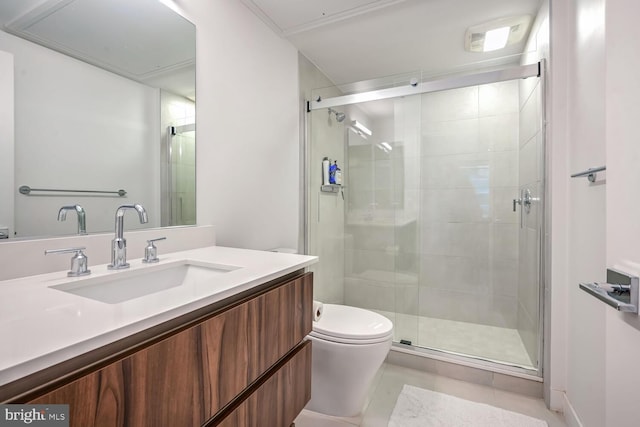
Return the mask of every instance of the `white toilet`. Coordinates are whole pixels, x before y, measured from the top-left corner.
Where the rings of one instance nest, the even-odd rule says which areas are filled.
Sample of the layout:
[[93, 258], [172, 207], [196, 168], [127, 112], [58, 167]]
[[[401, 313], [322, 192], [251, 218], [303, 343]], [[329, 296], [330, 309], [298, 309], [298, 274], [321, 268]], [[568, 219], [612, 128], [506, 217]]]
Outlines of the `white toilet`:
[[305, 409], [329, 415], [346, 417], [358, 415], [362, 410], [371, 382], [387, 355], [392, 343], [393, 333], [393, 324], [389, 319], [374, 312], [354, 307], [329, 304], [324, 304], [322, 317], [313, 323], [313, 329], [307, 338], [312, 341], [312, 386], [311, 399]]

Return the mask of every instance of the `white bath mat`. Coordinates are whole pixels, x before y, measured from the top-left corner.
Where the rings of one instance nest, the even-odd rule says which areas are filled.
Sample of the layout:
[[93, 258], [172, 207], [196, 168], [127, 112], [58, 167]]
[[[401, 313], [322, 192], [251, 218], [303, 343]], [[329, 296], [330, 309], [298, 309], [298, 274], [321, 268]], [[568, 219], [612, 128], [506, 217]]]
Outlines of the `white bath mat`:
[[541, 420], [488, 405], [474, 402], [444, 394], [411, 386], [405, 384], [399, 396], [389, 422], [388, 427], [547, 427], [546, 421]]

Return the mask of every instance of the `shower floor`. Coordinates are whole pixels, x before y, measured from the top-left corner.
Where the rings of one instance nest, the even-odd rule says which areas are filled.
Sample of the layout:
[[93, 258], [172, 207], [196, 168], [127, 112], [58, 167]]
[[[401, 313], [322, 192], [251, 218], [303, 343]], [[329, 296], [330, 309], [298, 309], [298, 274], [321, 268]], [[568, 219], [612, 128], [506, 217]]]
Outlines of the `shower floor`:
[[381, 311], [376, 311], [390, 319], [394, 324], [394, 341], [410, 340], [414, 346], [446, 351], [466, 356], [471, 356], [500, 363], [513, 365], [528, 369], [536, 369], [528, 354], [517, 330], [513, 329], [434, 318]]

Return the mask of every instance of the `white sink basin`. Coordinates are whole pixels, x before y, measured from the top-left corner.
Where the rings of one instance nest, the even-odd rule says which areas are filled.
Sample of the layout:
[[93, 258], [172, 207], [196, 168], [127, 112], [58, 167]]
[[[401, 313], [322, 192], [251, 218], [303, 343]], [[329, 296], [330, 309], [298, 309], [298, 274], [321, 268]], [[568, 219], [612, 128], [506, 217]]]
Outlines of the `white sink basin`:
[[150, 267], [114, 272], [105, 276], [75, 280], [50, 287], [58, 290], [110, 304], [115, 304], [178, 287], [198, 287], [215, 285], [215, 277], [240, 268], [235, 266], [184, 261], [167, 264], [160, 264]]

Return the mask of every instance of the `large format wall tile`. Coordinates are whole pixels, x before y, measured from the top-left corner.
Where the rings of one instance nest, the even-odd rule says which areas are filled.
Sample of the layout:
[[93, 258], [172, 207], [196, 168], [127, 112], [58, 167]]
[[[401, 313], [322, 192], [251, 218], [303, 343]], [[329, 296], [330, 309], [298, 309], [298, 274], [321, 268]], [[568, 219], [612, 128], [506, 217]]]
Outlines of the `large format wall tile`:
[[519, 117], [517, 113], [511, 113], [503, 115], [482, 117], [478, 119], [478, 136], [479, 142], [478, 146], [482, 148], [485, 147], [493, 151], [510, 151], [518, 149]]
[[429, 93], [422, 96], [422, 122], [438, 122], [473, 118], [477, 118], [478, 114], [478, 87], [470, 87], [438, 92]]
[[[517, 81], [512, 81], [423, 96], [422, 149], [420, 236], [420, 313], [425, 316], [482, 323], [487, 325], [516, 327], [517, 315], [519, 232], [520, 214], [512, 210], [513, 200], [519, 197], [519, 89]], [[472, 101], [478, 101], [476, 106], [471, 105]]]

